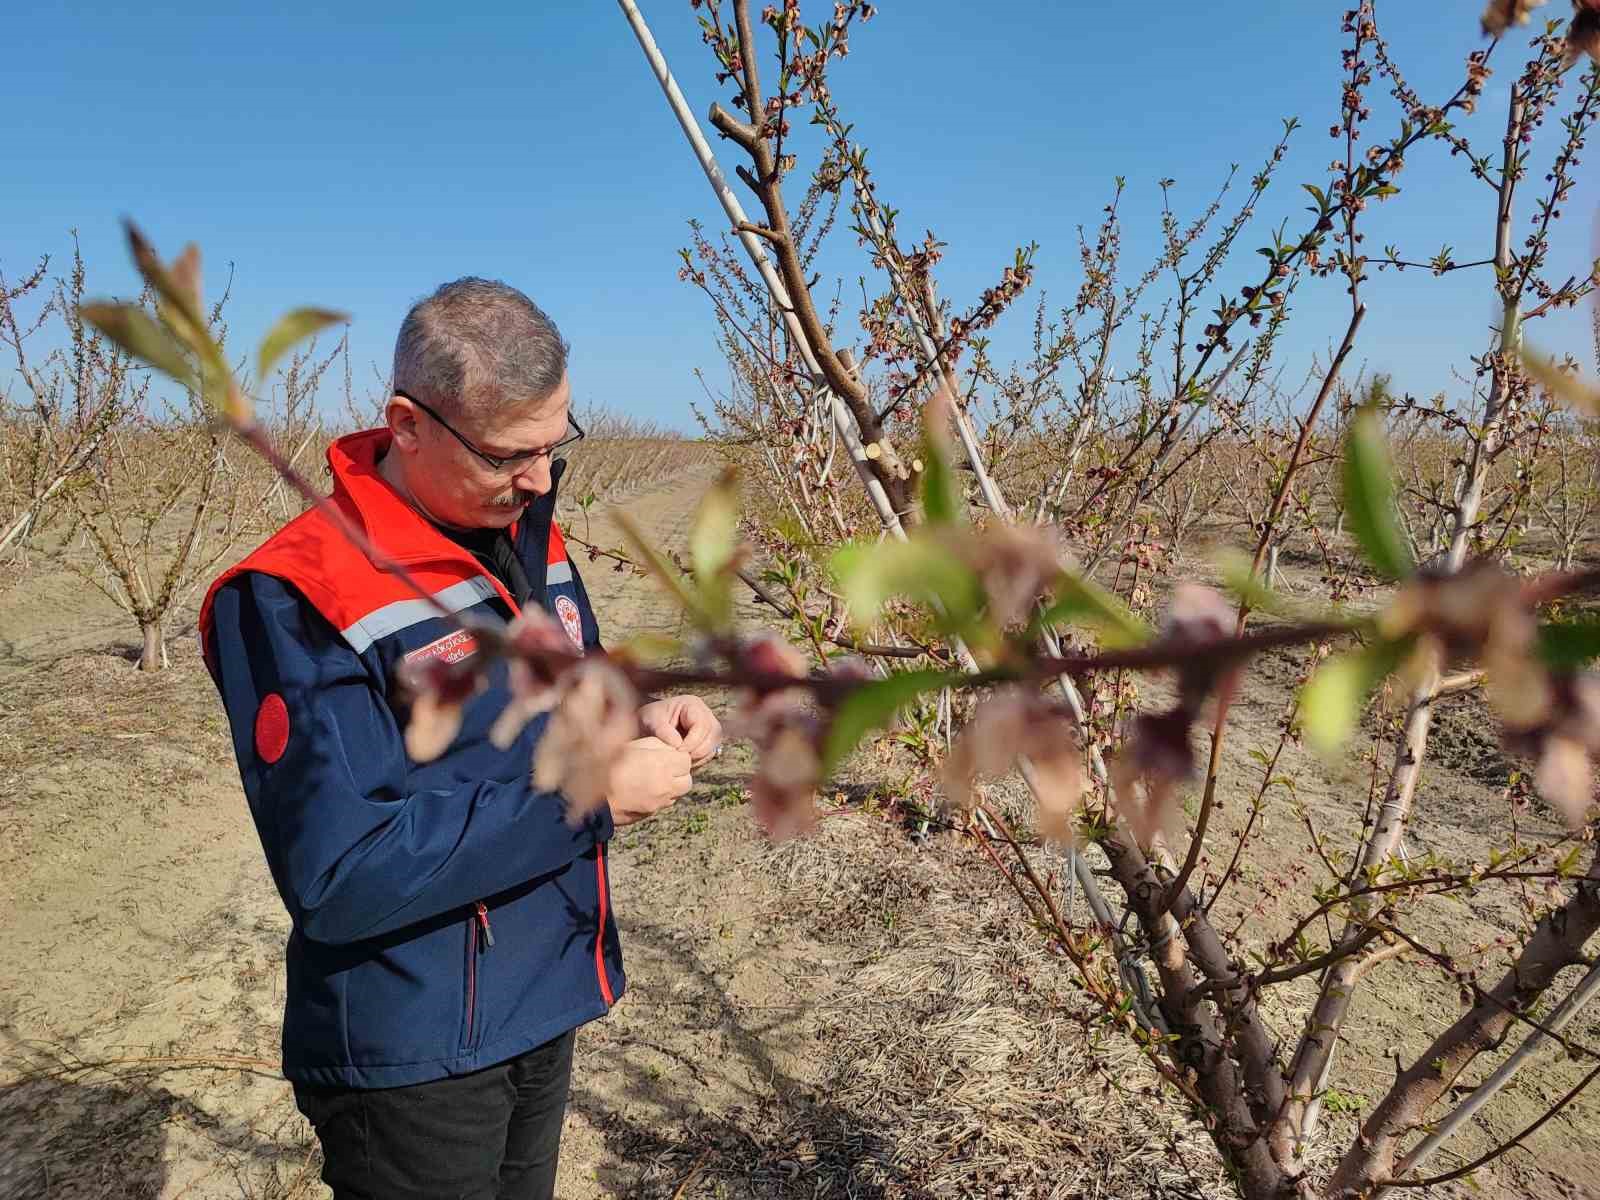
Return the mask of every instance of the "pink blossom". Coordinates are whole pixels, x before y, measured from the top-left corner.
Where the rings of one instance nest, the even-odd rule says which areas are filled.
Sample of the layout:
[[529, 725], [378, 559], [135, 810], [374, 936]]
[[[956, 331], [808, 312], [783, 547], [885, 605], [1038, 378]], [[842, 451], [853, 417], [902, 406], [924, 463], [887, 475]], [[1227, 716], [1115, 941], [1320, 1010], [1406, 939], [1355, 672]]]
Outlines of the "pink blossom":
[[589, 657], [562, 675], [560, 697], [536, 748], [533, 772], [534, 785], [542, 790], [560, 790], [568, 802], [569, 819], [577, 820], [604, 806], [612, 765], [625, 746], [637, 736], [639, 696], [623, 672], [604, 658]]
[[979, 706], [955, 742], [940, 774], [949, 803], [966, 813], [977, 806], [973, 785], [978, 777], [1000, 775], [1020, 760], [1027, 760], [1036, 790], [1038, 827], [1041, 837], [1068, 844], [1073, 840], [1073, 821], [1084, 794], [1084, 776], [1075, 723], [1068, 711], [1051, 704], [1041, 694], [1016, 687], [1001, 690]]

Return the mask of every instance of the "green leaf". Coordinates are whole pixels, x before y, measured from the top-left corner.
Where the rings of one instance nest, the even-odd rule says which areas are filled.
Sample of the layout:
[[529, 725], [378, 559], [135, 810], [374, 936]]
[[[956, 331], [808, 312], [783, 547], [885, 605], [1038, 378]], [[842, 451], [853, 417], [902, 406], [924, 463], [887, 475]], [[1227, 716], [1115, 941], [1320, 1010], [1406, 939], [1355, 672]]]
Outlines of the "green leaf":
[[265, 381], [271, 368], [290, 347], [328, 327], [348, 322], [349, 318], [346, 314], [315, 308], [300, 308], [282, 316], [263, 339], [258, 351], [257, 375], [259, 380]]
[[1537, 647], [1540, 658], [1547, 664], [1554, 667], [1577, 667], [1600, 658], [1600, 618], [1590, 617], [1569, 622], [1547, 623], [1539, 626]]
[[172, 333], [139, 305], [110, 303], [85, 303], [78, 308], [79, 315], [119, 346], [191, 390], [197, 389], [198, 383], [193, 365]]
[[1600, 417], [1600, 392], [1582, 381], [1574, 373], [1561, 369], [1554, 360], [1525, 349], [1521, 356], [1524, 367], [1535, 380], [1565, 406], [1587, 417]]
[[237, 385], [231, 370], [222, 359], [220, 348], [208, 336], [200, 347], [199, 358], [201, 381], [201, 394], [204, 405], [214, 415], [220, 414], [235, 425], [244, 428], [254, 424], [254, 403], [251, 397]]
[[926, 538], [916, 537], [909, 540], [860, 543], [844, 546], [835, 553], [830, 563], [853, 621], [858, 627], [872, 625], [888, 598], [901, 594], [933, 608], [941, 628], [958, 630], [969, 624], [983, 603], [983, 591], [975, 573], [946, 548]]
[[964, 520], [960, 497], [949, 459], [937, 436], [924, 438], [921, 452], [923, 464], [921, 493], [924, 515], [928, 526], [960, 524]]
[[929, 669], [895, 673], [883, 679], [864, 684], [849, 694], [836, 710], [822, 748], [821, 759], [823, 778], [831, 773], [872, 729], [886, 726], [899, 711], [922, 694], [949, 686], [964, 677], [957, 673]]
[[728, 569], [738, 548], [739, 499], [735, 472], [729, 467], [706, 493], [698, 506], [690, 533], [690, 559], [703, 607], [722, 626], [732, 618], [731, 582]]
[[1330, 657], [1312, 675], [1301, 692], [1298, 723], [1308, 742], [1322, 754], [1331, 754], [1339, 750], [1354, 733], [1367, 700], [1382, 680], [1398, 667], [1410, 645], [1409, 638], [1396, 641], [1375, 643], [1361, 649]]
[[696, 511], [689, 537], [690, 558], [696, 578], [703, 581], [723, 571], [732, 559], [737, 544], [738, 497], [734, 470], [726, 469], [703, 497]]
[[1028, 632], [1030, 637], [1046, 626], [1060, 624], [1085, 625], [1097, 631], [1103, 646], [1108, 649], [1126, 648], [1143, 644], [1153, 637], [1153, 631], [1117, 597], [1086, 578], [1064, 573], [1056, 582], [1053, 602], [1031, 622]]
[[1414, 564], [1400, 530], [1395, 508], [1393, 474], [1381, 417], [1374, 407], [1365, 406], [1353, 418], [1345, 449], [1343, 479], [1344, 498], [1352, 529], [1370, 564], [1381, 573], [1392, 578], [1404, 577], [1413, 570]]
[[1348, 620], [1348, 614], [1335, 605], [1314, 604], [1268, 588], [1259, 574], [1252, 571], [1252, 557], [1236, 549], [1226, 548], [1215, 554], [1214, 559], [1224, 587], [1253, 611], [1266, 613], [1292, 621], [1335, 621]]
[[1270, 589], [1253, 568], [1251, 556], [1232, 548], [1222, 550], [1215, 556], [1224, 587], [1252, 610], [1277, 615], [1288, 615], [1284, 611], [1290, 604], [1289, 599]]
[[1583, 852], [1583, 846], [1579, 844], [1572, 847], [1555, 865], [1555, 870], [1558, 876], [1564, 878], [1571, 878], [1580, 872], [1579, 862]]
[[656, 551], [627, 513], [618, 510], [612, 513], [628, 544], [650, 573], [663, 584], [685, 611], [704, 624], [706, 615], [701, 611], [698, 599], [686, 578], [675, 567]]
[[627, 656], [637, 662], [665, 666], [683, 653], [683, 647], [678, 640], [666, 635], [647, 631], [632, 635], [619, 645], [612, 648], [614, 653]]
[[163, 315], [179, 338], [200, 352], [199, 340], [209, 340], [203, 315], [198, 304], [197, 287], [199, 274], [198, 251], [192, 244], [171, 268], [162, 263], [153, 246], [138, 227], [127, 220], [124, 224], [131, 255], [141, 275], [156, 293]]
[[170, 267], [161, 263], [155, 248], [131, 221], [124, 223], [130, 251], [138, 271], [156, 294], [158, 316], [179, 342], [195, 353], [198, 363], [200, 391], [204, 404], [214, 413], [222, 413], [237, 423], [247, 423], [252, 419], [248, 398], [234, 385], [231, 370], [210, 331], [199, 303], [200, 260], [198, 248], [191, 244]]

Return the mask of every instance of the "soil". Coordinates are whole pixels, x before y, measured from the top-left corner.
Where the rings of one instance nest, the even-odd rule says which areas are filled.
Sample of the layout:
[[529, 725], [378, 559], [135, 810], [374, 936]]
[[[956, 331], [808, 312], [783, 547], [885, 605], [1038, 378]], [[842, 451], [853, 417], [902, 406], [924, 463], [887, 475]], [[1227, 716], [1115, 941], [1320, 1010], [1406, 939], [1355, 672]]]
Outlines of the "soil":
[[[631, 989], [614, 1011], [581, 1031], [558, 1193], [572, 1200], [600, 1197], [1225, 1196], [1202, 1132], [1162, 1095], [1126, 1046], [1090, 1042], [1069, 970], [1019, 918], [1014, 899], [970, 845], [952, 834], [914, 835], [900, 818], [894, 772], [876, 760], [856, 764], [812, 837], [774, 847], [755, 833], [742, 790], [750, 763], [737, 743], [670, 813], [618, 836], [611, 865]], [[137, 630], [69, 573], [41, 570], [8, 582], [0, 605], [0, 1198], [321, 1197], [316, 1146], [276, 1071], [286, 917], [268, 878], [238, 783], [224, 721], [188, 624], [174, 631], [169, 671], [136, 671]], [[1506, 832], [1505, 762], [1476, 700], [1444, 703], [1408, 852], [1473, 857]], [[1396, 963], [1376, 971], [1351, 1020], [1364, 1034], [1339, 1056], [1322, 1155], [1333, 1153], [1393, 1076], [1392, 1053], [1413, 1054], [1460, 1010], [1427, 966]], [[1293, 783], [1275, 790], [1246, 880], [1269, 893], [1261, 912], [1236, 914], [1269, 927], [1283, 920], [1273, 876], [1318, 870], [1303, 820], [1346, 842], [1358, 827], [1370, 769], [1359, 750], [1332, 764], [1292, 747], [1277, 769]], [[1586, 1096], [1478, 1180], [1483, 1195], [1600, 1196], [1600, 1101]], [[1234, 716], [1216, 847], [1228, 847], [1261, 777], [1250, 747], [1272, 746], [1301, 663], [1289, 652], [1260, 660]], [[1547, 1053], [1435, 1167], [1442, 1171], [1522, 1127], [1576, 1080], [1579, 1068]], [[608, 641], [639, 630], [677, 631], [681, 618], [648, 582], [599, 563], [583, 568]], [[700, 466], [625, 503], [658, 546], [682, 547], [691, 510], [713, 475]], [[1518, 923], [1515, 906], [1487, 895], [1422, 913], [1417, 929], [1438, 944], [1485, 939]], [[1527, 838], [1554, 837], [1555, 826], [1536, 812], [1519, 814]], [[1277, 1016], [1310, 996], [1310, 981], [1285, 990]], [[1593, 1016], [1570, 1027], [1577, 1040], [1600, 1041]], [[598, 517], [591, 538], [615, 545], [616, 531]]]

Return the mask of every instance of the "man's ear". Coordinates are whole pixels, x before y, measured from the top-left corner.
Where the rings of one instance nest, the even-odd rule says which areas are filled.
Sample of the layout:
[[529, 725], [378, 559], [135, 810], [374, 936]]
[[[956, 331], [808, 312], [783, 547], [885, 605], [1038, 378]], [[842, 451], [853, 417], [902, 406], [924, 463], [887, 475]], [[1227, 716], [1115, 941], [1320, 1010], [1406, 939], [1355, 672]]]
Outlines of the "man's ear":
[[405, 453], [414, 453], [418, 450], [420, 437], [419, 420], [422, 414], [407, 398], [393, 394], [386, 405], [385, 419], [392, 436], [393, 444]]

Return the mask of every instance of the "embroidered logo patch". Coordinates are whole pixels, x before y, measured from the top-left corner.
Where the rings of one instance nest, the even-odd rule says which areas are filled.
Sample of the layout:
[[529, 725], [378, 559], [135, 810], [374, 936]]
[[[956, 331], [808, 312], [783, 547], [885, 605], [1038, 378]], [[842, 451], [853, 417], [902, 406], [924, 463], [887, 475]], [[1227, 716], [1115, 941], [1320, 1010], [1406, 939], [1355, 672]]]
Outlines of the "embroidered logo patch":
[[286, 705], [280, 694], [270, 692], [260, 703], [254, 724], [254, 741], [257, 754], [267, 764], [276, 763], [286, 750], [289, 734], [289, 718]]
[[555, 606], [556, 613], [571, 640], [580, 651], [584, 648], [581, 618], [577, 606], [573, 600], [564, 595], [556, 597]]
[[403, 657], [406, 664], [436, 659], [448, 665], [462, 660], [476, 652], [476, 640], [472, 634], [463, 630], [456, 630], [435, 641], [408, 653]]

